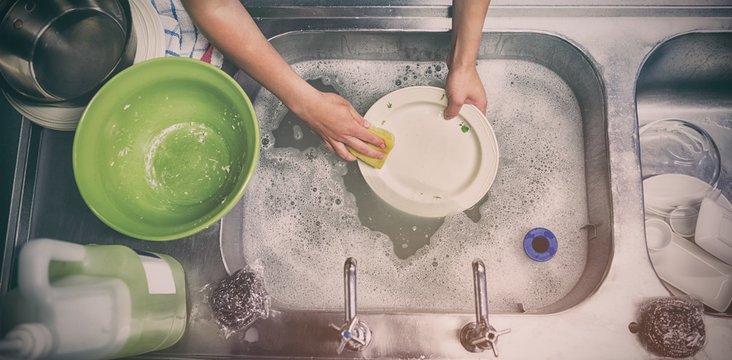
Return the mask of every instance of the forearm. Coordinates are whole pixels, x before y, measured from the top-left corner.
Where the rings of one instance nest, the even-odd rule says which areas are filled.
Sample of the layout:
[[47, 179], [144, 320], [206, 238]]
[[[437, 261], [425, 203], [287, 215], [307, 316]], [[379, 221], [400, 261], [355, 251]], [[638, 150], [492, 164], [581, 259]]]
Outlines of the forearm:
[[463, 105], [468, 104], [476, 106], [480, 111], [485, 112], [487, 105], [485, 90], [478, 73], [476, 63], [481, 41], [483, 27], [490, 0], [453, 0], [453, 21], [451, 51], [447, 61], [449, 71], [446, 81], [446, 90], [448, 98], [448, 105], [444, 112], [445, 119], [450, 119], [458, 115]]
[[448, 61], [448, 65], [450, 69], [461, 68], [467, 66], [474, 66], [477, 59], [485, 19], [490, 0], [453, 0], [453, 14], [452, 25], [453, 23], [451, 52]]
[[200, 29], [215, 46], [230, 60], [278, 97], [289, 108], [296, 113], [304, 111], [303, 106], [316, 98], [319, 92], [298, 76], [265, 38], [254, 21], [238, 0], [220, 0], [212, 1], [190, 0], [182, 0], [186, 10]]

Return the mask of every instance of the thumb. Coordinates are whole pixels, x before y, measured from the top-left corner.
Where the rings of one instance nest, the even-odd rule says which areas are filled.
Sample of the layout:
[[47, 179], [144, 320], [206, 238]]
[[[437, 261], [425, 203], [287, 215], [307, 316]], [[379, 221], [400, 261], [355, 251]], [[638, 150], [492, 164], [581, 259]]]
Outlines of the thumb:
[[448, 120], [453, 118], [457, 116], [458, 115], [463, 104], [463, 101], [462, 101], [455, 99], [448, 98], [448, 105], [445, 110], [444, 113], [444, 118]]

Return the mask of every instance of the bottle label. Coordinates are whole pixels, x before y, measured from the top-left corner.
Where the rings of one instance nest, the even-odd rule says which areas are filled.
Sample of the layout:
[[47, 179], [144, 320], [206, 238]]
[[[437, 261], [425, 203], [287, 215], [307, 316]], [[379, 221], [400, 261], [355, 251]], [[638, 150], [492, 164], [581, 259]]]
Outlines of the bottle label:
[[140, 259], [147, 279], [148, 291], [151, 294], [175, 294], [176, 292], [175, 283], [172, 270], [168, 263], [155, 254], [143, 251], [136, 251]]

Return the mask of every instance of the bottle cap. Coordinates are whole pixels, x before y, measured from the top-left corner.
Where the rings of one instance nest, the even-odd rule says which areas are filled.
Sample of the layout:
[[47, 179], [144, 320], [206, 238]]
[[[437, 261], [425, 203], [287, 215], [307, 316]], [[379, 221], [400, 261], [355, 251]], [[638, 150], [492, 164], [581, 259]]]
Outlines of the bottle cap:
[[45, 325], [36, 323], [22, 324], [17, 326], [6, 335], [6, 340], [15, 340], [21, 343], [15, 355], [19, 359], [36, 359], [44, 357], [48, 355], [51, 349], [53, 343], [53, 339], [49, 330]]

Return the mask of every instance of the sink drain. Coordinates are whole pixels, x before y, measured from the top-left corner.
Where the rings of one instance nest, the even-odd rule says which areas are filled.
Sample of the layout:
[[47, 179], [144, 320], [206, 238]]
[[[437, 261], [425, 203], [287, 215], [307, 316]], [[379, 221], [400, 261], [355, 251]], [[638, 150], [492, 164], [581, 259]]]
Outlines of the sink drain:
[[524, 249], [528, 257], [535, 261], [543, 262], [549, 260], [556, 254], [558, 247], [558, 242], [556, 237], [550, 230], [538, 227], [531, 230], [525, 235], [523, 243]]

